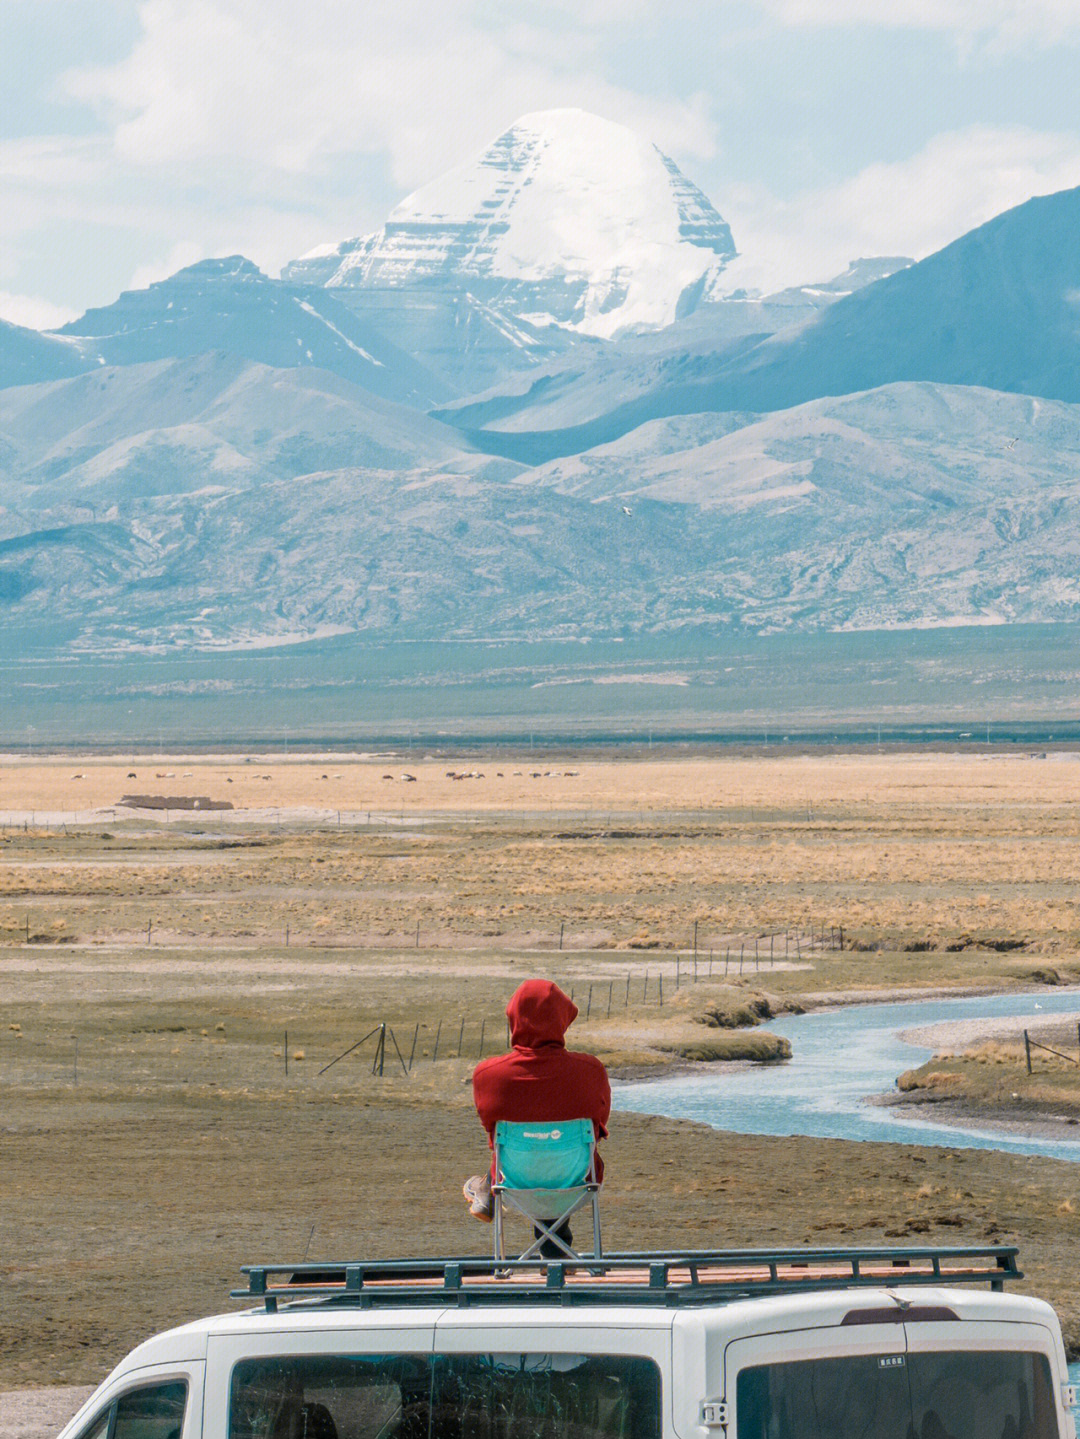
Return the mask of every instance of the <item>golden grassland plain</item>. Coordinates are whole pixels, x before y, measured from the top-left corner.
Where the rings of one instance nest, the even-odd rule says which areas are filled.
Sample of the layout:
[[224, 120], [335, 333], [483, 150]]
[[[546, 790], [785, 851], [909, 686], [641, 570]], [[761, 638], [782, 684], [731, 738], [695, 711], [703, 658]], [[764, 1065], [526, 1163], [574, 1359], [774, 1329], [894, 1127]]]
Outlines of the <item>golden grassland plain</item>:
[[[424, 763], [335, 757], [7, 761], [0, 768], [0, 1148], [0, 1387], [92, 1382], [145, 1333], [220, 1307], [242, 1261], [483, 1250], [490, 1235], [466, 1216], [459, 1185], [485, 1161], [467, 1082], [476, 1058], [505, 1044], [504, 1001], [522, 977], [548, 973], [573, 992], [582, 1012], [573, 1037], [623, 1073], [655, 1072], [667, 1064], [770, 1053], [751, 1021], [786, 1008], [911, 992], [1037, 988], [1080, 981], [1080, 757], [886, 755], [762, 757], [641, 761], [479, 759]], [[1057, 1303], [1073, 1351], [1080, 1349], [1080, 1165], [995, 1152], [730, 1135], [698, 1125], [620, 1113], [613, 1127], [603, 1208], [613, 1246], [1019, 1242], [1030, 1288]], [[1004, 1076], [1014, 1112], [1069, 1113], [1068, 1084], [1047, 1067], [1030, 1078], [1011, 1056], [933, 1062]], [[228, 798], [237, 808], [223, 814], [111, 810], [125, 793]], [[375, 1038], [324, 1068], [382, 1022], [391, 1027], [381, 1077], [372, 1074]], [[1057, 1089], [1048, 1108], [1036, 1088], [1050, 1078]]]

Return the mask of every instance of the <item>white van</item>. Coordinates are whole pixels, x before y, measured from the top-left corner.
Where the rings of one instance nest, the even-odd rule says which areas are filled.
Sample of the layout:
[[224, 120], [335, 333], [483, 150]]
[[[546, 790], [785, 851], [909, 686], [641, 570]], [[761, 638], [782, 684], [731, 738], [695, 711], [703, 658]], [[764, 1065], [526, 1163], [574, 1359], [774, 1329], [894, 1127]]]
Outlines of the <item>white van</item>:
[[1073, 1439], [1072, 1394], [1059, 1324], [1048, 1303], [1004, 1293], [1004, 1281], [1021, 1277], [1013, 1248], [702, 1251], [604, 1256], [601, 1261], [494, 1264], [491, 1259], [376, 1261], [342, 1265], [252, 1266], [240, 1297], [256, 1299], [257, 1308], [207, 1319], [158, 1335], [127, 1356], [61, 1433], [61, 1439]]

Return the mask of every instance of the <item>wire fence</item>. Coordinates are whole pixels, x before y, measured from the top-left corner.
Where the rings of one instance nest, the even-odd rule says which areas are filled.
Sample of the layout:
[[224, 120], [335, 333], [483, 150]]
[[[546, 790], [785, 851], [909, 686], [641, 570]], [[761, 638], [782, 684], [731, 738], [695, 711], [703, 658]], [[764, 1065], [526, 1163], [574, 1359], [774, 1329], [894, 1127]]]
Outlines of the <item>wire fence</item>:
[[1069, 1064], [1080, 1066], [1080, 1023], [1077, 1024], [1077, 1032], [1078, 1055], [1076, 1057], [1064, 1053], [1060, 1050], [1030, 1037], [1030, 1033], [1027, 1029], [1023, 1030], [1026, 1067], [1028, 1075], [1033, 1075], [1033, 1059], [1032, 1050], [1038, 1050], [1053, 1055]]
[[[415, 1076], [421, 1069], [461, 1062], [471, 1065], [510, 1046], [510, 1028], [504, 1014], [494, 1008], [488, 1013], [462, 1009], [428, 1021], [395, 1015], [359, 1022], [356, 1037], [343, 1044], [340, 1024], [331, 1034], [303, 1021], [280, 1031], [248, 1021], [179, 1024], [159, 1015], [144, 1028], [88, 1029], [63, 1033], [27, 1029], [15, 1022], [0, 1031], [0, 1086], [19, 1089], [98, 1088], [130, 1092], [207, 1087], [239, 1096], [301, 1085], [352, 1089], [375, 1078]], [[744, 938], [721, 949], [670, 955], [618, 973], [560, 973], [557, 965], [551, 974], [578, 1007], [578, 1028], [626, 1018], [632, 1023], [663, 1012], [694, 986], [750, 974], [765, 975], [788, 955], [837, 948], [842, 937], [839, 927], [825, 925], [804, 931], [775, 931]]]

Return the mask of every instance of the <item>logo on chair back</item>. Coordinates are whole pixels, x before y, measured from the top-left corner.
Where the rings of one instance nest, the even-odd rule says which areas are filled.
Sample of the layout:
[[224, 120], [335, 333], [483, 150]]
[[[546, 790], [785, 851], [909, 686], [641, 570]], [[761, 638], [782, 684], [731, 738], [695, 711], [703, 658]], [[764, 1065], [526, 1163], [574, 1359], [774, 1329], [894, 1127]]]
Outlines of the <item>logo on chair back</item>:
[[562, 1131], [558, 1128], [547, 1131], [524, 1131], [524, 1137], [528, 1139], [546, 1140], [549, 1139], [558, 1141], [562, 1136]]

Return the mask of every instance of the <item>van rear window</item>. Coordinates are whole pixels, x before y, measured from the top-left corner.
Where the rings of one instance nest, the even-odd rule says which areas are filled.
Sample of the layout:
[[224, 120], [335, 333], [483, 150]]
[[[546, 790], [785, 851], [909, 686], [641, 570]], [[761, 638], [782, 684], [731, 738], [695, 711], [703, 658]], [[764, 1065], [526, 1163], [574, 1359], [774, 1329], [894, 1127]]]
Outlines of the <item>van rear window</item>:
[[1050, 1366], [1045, 1356], [1026, 1352], [940, 1352], [845, 1356], [750, 1367], [739, 1371], [736, 1388], [737, 1439], [954, 1439], [1059, 1439]]
[[660, 1374], [654, 1361], [638, 1357], [513, 1352], [497, 1354], [365, 1356], [338, 1355], [248, 1359], [235, 1365], [231, 1384], [229, 1439], [661, 1439]]

